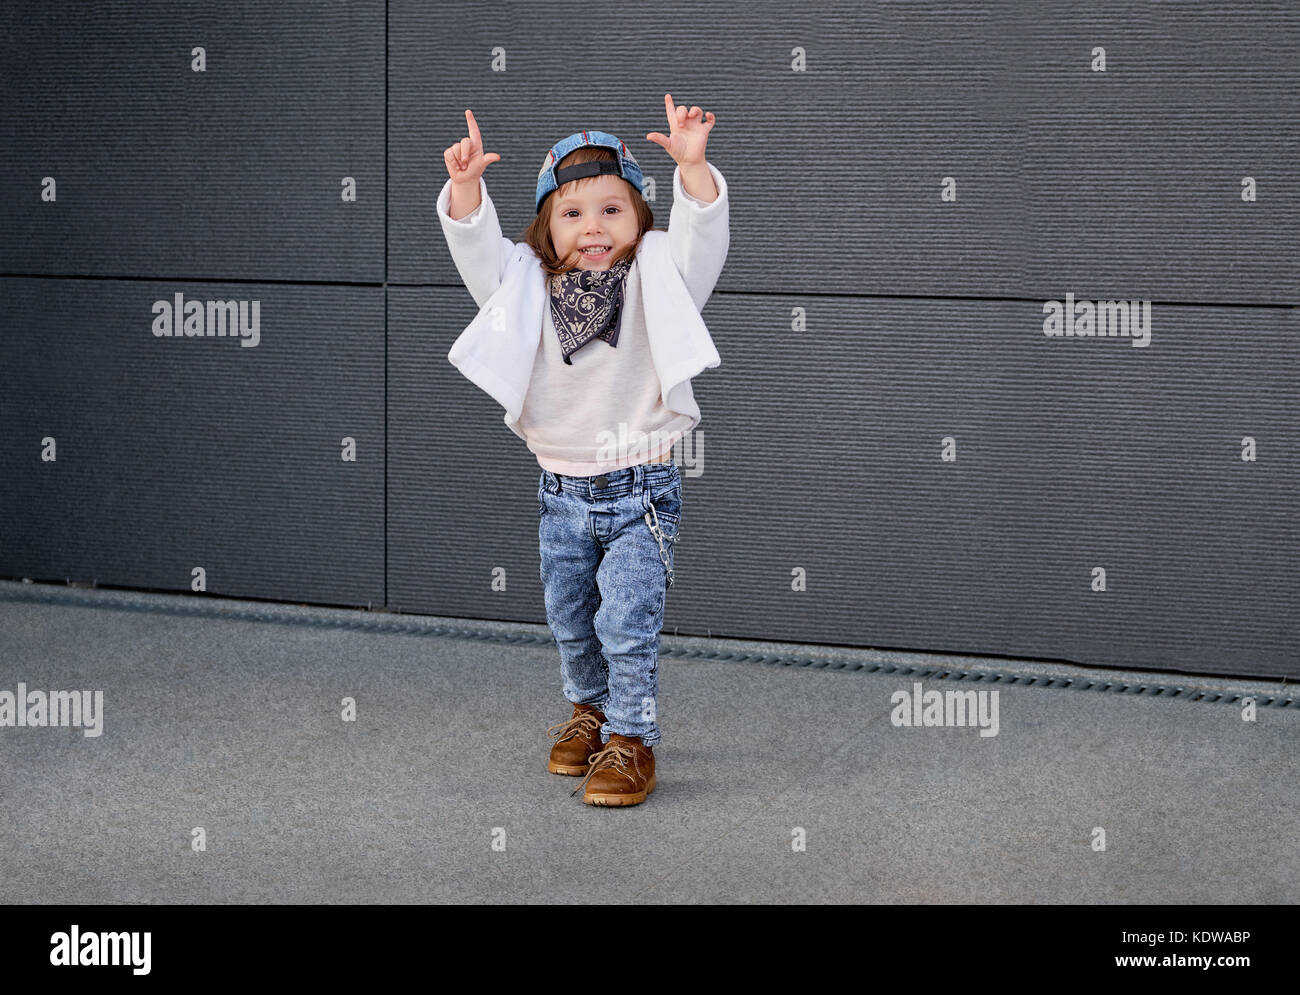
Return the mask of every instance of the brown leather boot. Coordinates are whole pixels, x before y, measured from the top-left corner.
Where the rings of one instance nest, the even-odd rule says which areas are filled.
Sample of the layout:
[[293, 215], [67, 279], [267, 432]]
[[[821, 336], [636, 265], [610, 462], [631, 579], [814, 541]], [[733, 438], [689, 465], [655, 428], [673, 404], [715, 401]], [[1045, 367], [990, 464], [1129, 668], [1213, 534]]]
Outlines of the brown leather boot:
[[640, 738], [612, 734], [605, 748], [591, 757], [591, 766], [586, 779], [573, 793], [586, 786], [583, 798], [584, 803], [596, 805], [621, 806], [641, 804], [656, 785], [653, 748], [644, 746]]
[[599, 731], [606, 720], [602, 711], [594, 706], [575, 703], [572, 717], [567, 721], [551, 726], [547, 733], [558, 740], [551, 749], [547, 770], [556, 774], [581, 776], [587, 774], [589, 769], [588, 757], [603, 748]]

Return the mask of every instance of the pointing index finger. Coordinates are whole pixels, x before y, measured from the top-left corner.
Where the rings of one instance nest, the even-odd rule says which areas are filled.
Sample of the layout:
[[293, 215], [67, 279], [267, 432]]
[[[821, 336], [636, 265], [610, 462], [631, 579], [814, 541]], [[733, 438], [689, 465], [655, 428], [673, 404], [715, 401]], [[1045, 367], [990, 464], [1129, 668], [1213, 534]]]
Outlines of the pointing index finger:
[[666, 112], [670, 125], [670, 130], [676, 128], [677, 122], [677, 116], [675, 106], [670, 93], [665, 93], [665, 102]]
[[476, 149], [481, 149], [482, 145], [480, 133], [471, 109], [466, 109], [466, 116], [470, 139]]

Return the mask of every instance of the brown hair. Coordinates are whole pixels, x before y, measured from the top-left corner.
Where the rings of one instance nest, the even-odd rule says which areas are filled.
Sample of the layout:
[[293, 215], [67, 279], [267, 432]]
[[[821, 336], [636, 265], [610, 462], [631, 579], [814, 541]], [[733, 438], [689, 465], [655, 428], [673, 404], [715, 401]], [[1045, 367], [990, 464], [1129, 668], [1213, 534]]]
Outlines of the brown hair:
[[[521, 240], [527, 242], [537, 254], [546, 277], [567, 273], [578, 268], [577, 263], [567, 267], [556, 254], [550, 231], [550, 218], [552, 198], [557, 191], [552, 191], [543, 200], [536, 217], [521, 235]], [[629, 196], [638, 217], [639, 229], [637, 239], [615, 258], [610, 261], [612, 265], [622, 260], [634, 258], [645, 232], [653, 229], [654, 219], [649, 204], [630, 181], [628, 187]], [[593, 146], [585, 146], [571, 152], [556, 164], [557, 169], [563, 166], [602, 160], [617, 162], [617, 158], [611, 149]], [[588, 177], [571, 182], [573, 186], [580, 187], [596, 177]]]

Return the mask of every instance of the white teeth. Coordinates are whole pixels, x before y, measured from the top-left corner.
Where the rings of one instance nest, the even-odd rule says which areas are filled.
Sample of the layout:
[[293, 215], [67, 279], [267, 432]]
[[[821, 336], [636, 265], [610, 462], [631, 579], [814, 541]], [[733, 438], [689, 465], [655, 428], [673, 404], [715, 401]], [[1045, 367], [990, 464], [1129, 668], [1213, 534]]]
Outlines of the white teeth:
[[609, 247], [605, 247], [598, 249], [585, 249], [581, 250], [584, 254], [593, 255], [602, 254], [607, 251], [608, 251]]

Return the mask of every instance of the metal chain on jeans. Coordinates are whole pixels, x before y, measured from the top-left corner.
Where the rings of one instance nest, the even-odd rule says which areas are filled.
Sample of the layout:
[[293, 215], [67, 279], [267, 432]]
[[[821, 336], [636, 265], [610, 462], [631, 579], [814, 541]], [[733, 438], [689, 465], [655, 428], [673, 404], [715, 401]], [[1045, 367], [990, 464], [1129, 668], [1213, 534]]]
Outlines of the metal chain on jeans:
[[[656, 508], [654, 504], [649, 502], [650, 511], [644, 516], [652, 534], [658, 543], [660, 559], [666, 571], [667, 581], [667, 587], [671, 588], [673, 581], [673, 571], [665, 542], [676, 542], [679, 538], [681, 529], [679, 524], [676, 534], [669, 536], [665, 534], [659, 524]], [[651, 519], [653, 514], [653, 523]]]

